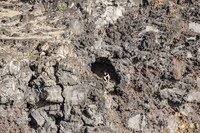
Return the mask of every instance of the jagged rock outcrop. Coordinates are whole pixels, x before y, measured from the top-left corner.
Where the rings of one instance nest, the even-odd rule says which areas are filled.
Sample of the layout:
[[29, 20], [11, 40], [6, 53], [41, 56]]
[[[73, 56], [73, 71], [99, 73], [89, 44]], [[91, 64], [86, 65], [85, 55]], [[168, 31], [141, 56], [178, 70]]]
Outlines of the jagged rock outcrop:
[[[45, 133], [124, 133], [137, 132], [148, 133], [152, 132], [175, 133], [196, 133], [200, 132], [200, 116], [199, 112], [200, 98], [200, 72], [199, 68], [200, 60], [200, 31], [199, 14], [200, 2], [197, 0], [155, 0], [75, 0], [71, 1], [61, 0], [2, 0], [0, 4], [0, 92], [0, 132]], [[104, 72], [108, 72], [111, 78], [109, 82], [103, 81]]]

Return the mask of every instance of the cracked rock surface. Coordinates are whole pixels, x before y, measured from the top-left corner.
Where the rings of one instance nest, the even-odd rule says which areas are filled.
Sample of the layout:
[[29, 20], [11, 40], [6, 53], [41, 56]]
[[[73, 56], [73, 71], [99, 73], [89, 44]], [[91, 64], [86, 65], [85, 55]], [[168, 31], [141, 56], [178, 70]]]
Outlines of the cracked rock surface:
[[[200, 133], [200, 9], [200, 4], [199, 0], [2, 0], [0, 3], [0, 34], [0, 132], [9, 133], [120, 133]], [[104, 81], [104, 72], [106, 72], [111, 76], [109, 82]]]

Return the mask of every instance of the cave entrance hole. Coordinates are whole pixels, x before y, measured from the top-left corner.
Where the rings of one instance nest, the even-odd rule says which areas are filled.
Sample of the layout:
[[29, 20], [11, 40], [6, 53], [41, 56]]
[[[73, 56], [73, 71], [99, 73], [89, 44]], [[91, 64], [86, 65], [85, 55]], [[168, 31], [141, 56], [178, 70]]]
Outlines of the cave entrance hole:
[[115, 69], [113, 65], [111, 63], [109, 59], [104, 57], [99, 57], [98, 59], [97, 57], [95, 62], [91, 64], [91, 71], [97, 75], [101, 78], [105, 77], [104, 76], [104, 72], [107, 72], [110, 76], [110, 80], [115, 82], [116, 85], [120, 83], [120, 78], [118, 74], [117, 74]]

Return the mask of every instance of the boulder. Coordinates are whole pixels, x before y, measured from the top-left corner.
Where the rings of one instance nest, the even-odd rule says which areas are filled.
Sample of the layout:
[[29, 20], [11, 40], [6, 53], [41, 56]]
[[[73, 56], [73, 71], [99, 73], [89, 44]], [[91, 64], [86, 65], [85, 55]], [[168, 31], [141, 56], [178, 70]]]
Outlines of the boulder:
[[191, 102], [195, 102], [200, 103], [200, 91], [192, 90], [188, 93], [188, 95], [186, 101]]
[[48, 102], [59, 103], [63, 102], [63, 98], [61, 94], [62, 92], [62, 88], [59, 86], [53, 86], [51, 87], [45, 87], [42, 93], [44, 93], [44, 95], [42, 96], [45, 96], [41, 98], [43, 98]]
[[0, 103], [4, 104], [7, 103], [12, 103], [13, 105], [13, 101], [14, 102], [17, 89], [15, 86], [15, 82], [14, 79], [11, 79], [8, 77], [6, 78], [1, 81], [0, 82]]
[[128, 119], [128, 127], [136, 131], [140, 131], [141, 118], [140, 114], [136, 114], [138, 115], [133, 116]]
[[76, 85], [74, 86], [64, 86], [64, 90], [63, 90], [62, 94], [65, 99], [65, 102], [69, 103], [71, 105], [80, 105], [84, 103], [86, 96], [86, 90], [81, 86], [83, 85]]
[[34, 110], [33, 111], [31, 114], [32, 118], [31, 123], [33, 125], [42, 127], [45, 122], [45, 120], [41, 114], [38, 112], [40, 111]]
[[189, 29], [197, 33], [200, 33], [200, 24], [199, 23], [191, 22], [189, 24]]

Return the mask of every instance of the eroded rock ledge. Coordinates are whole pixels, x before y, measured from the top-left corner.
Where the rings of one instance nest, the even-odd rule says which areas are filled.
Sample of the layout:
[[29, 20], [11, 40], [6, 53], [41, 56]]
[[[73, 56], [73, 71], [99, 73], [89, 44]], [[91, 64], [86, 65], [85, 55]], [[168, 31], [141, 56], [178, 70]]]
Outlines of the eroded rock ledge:
[[[1, 78], [0, 83], [0, 132], [10, 133], [14, 132], [29, 133], [121, 133], [139, 132], [144, 133], [156, 132], [173, 133], [196, 133], [200, 132], [200, 72], [199, 68], [200, 60], [200, 13], [199, 15], [200, 3], [198, 0], [88, 0], [75, 0], [71, 1], [65, 0], [2, 0], [0, 4], [0, 74]], [[104, 71], [108, 72], [111, 77], [110, 83], [106, 83], [103, 78]]]

